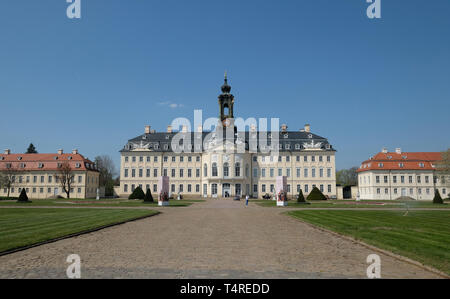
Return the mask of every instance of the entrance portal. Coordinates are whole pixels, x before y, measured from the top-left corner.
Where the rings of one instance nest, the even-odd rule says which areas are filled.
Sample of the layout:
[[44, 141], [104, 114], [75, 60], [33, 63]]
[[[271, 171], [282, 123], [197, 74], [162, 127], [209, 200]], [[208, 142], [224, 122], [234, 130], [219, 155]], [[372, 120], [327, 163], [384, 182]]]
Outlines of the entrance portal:
[[227, 183], [224, 183], [222, 186], [223, 193], [223, 197], [230, 197], [231, 195], [231, 185]]

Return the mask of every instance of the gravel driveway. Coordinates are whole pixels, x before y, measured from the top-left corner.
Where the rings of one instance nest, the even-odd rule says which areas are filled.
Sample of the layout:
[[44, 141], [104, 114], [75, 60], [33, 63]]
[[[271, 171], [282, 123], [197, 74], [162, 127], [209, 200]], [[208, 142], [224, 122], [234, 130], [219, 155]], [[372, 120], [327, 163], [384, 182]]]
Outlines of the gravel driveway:
[[[230, 200], [209, 200], [183, 208], [161, 208], [162, 214], [146, 219], [37, 247], [24, 251], [0, 257], [0, 278], [65, 278], [67, 265], [66, 260], [67, 256], [74, 253], [80, 255], [82, 278], [366, 278], [366, 259], [369, 254], [376, 253], [356, 243], [322, 231], [282, 214], [283, 209], [265, 208], [252, 203], [246, 208], [243, 202], [234, 202]], [[421, 268], [379, 253], [381, 258], [383, 278], [437, 278], [438, 276]]]

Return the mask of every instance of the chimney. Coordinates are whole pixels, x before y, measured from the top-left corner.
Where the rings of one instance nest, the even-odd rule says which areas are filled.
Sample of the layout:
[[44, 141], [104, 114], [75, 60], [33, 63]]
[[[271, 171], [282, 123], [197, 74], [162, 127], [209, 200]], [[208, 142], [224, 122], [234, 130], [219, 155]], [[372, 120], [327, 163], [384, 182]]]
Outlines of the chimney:
[[172, 133], [173, 131], [172, 127], [170, 124], [167, 128], [167, 133]]
[[388, 152], [388, 149], [385, 147], [382, 148], [382, 153], [385, 154], [389, 153]]
[[77, 149], [73, 149], [72, 152], [73, 155], [77, 155], [78, 154], [78, 150]]
[[63, 149], [60, 149], [56, 152], [60, 155], [64, 154], [63, 153]]
[[187, 133], [188, 131], [188, 127], [185, 125], [182, 126], [182, 131], [183, 133]]
[[281, 126], [281, 130], [283, 133], [287, 132], [287, 130], [288, 126], [286, 124], [282, 124]]
[[200, 133], [204, 132], [203, 131], [203, 129], [202, 125], [199, 125], [197, 128], [197, 132]]
[[395, 151], [397, 154], [402, 154], [402, 152], [401, 148], [396, 148]]
[[310, 124], [305, 124], [304, 128], [304, 132], [305, 132], [309, 133], [311, 130]]
[[10, 149], [6, 149], [4, 152], [4, 154], [8, 155], [12, 152], [11, 151]]
[[151, 132], [151, 126], [147, 125], [146, 127], [145, 125], [145, 134], [150, 134]]

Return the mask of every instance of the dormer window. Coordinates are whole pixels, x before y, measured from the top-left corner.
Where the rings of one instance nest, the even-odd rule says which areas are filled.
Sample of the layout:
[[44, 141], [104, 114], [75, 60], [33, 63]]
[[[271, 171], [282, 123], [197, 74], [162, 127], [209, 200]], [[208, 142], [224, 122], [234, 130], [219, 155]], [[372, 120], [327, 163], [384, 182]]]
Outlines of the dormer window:
[[287, 139], [288, 138], [288, 134], [286, 132], [283, 136], [283, 138]]
[[44, 164], [43, 163], [39, 163], [38, 166], [38, 168], [43, 168], [44, 166]]
[[58, 157], [56, 156], [55, 155], [54, 160], [58, 160]]
[[20, 162], [22, 159], [22, 157], [20, 156], [17, 158]]
[[407, 156], [405, 155], [401, 157], [404, 159], [407, 159]]
[[26, 164], [24, 163], [20, 163], [20, 168], [25, 168]]
[[80, 163], [76, 163], [76, 168], [80, 168], [81, 166], [81, 164]]
[[60, 168], [62, 167], [62, 164], [61, 163], [57, 163], [57, 167]]
[[402, 168], [404, 167], [404, 164], [403, 163], [399, 163], [399, 167]]
[[419, 163], [419, 167], [424, 168], [425, 164], [424, 166], [424, 163]]
[[308, 134], [308, 138], [311, 139], [313, 138], [313, 135], [312, 134]]
[[70, 156], [69, 155], [68, 160], [72, 160], [72, 157]]
[[387, 156], [388, 159], [392, 159], [392, 156], [388, 155], [390, 156]]
[[290, 144], [286, 144], [285, 147], [286, 149], [290, 149]]
[[300, 150], [301, 149], [300, 144], [296, 144], [295, 147], [296, 150]]
[[170, 135], [166, 135], [165, 138], [166, 139], [168, 140], [170, 137]]
[[1, 159], [3, 162], [4, 158], [5, 157], [0, 157], [0, 161]]
[[331, 149], [331, 145], [329, 144], [327, 144], [326, 147], [326, 149]]
[[384, 165], [383, 163], [379, 163], [378, 166], [379, 167], [381, 168], [385, 166]]

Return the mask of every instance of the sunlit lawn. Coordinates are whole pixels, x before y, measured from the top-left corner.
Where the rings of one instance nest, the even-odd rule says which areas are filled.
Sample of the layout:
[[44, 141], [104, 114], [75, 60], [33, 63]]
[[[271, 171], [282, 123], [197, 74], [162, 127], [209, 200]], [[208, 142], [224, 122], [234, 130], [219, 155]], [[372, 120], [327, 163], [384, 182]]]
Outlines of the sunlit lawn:
[[156, 211], [141, 209], [129, 209], [125, 210], [113, 209], [45, 209], [47, 208], [37, 209], [10, 208], [6, 209], [0, 209], [0, 252], [34, 244], [44, 241], [103, 226], [130, 220], [157, 213]]
[[450, 211], [445, 210], [439, 211], [411, 211], [407, 214], [402, 211], [371, 211], [353, 210], [349, 211], [335, 210], [302, 210], [287, 212], [292, 216], [315, 225], [329, 229], [345, 235], [351, 236], [372, 245], [410, 258], [450, 274]]

